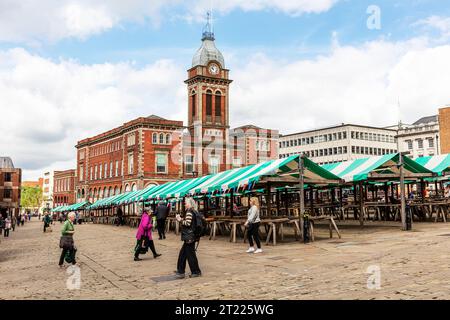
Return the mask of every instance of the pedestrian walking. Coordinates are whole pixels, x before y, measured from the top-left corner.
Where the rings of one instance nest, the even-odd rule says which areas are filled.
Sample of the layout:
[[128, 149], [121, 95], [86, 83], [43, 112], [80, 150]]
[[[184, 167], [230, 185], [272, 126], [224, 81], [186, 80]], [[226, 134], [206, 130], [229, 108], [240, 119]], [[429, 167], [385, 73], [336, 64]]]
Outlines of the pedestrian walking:
[[2, 235], [5, 224], [5, 219], [4, 221], [3, 215], [0, 214], [0, 235]]
[[176, 274], [177, 278], [184, 278], [185, 276], [186, 261], [188, 262], [191, 273], [191, 277], [196, 277], [201, 276], [201, 271], [199, 267], [198, 260], [196, 255], [196, 251], [195, 244], [199, 239], [194, 230], [196, 217], [198, 212], [197, 205], [193, 198], [185, 198], [185, 205], [186, 211], [184, 220], [178, 213], [176, 216], [177, 221], [181, 222], [181, 239], [183, 243], [182, 247], [179, 253]]
[[116, 223], [117, 226], [122, 226], [124, 224], [123, 217], [123, 212], [121, 208], [119, 206], [116, 211], [117, 218]]
[[17, 219], [14, 213], [12, 216], [11, 223], [12, 221], [12, 230], [15, 231], [15, 228]]
[[161, 256], [161, 254], [157, 254], [152, 237], [152, 230], [153, 224], [152, 226], [151, 208], [144, 208], [141, 219], [136, 236], [137, 242], [135, 248], [134, 261], [140, 261], [139, 254], [145, 254], [148, 250], [149, 247], [153, 254], [154, 258]]
[[22, 214], [21, 216], [21, 220], [20, 221], [22, 226], [24, 226], [25, 220], [25, 214]]
[[59, 266], [62, 267], [65, 261], [74, 265], [76, 264], [76, 252], [77, 250], [74, 244], [73, 236], [75, 232], [74, 225], [73, 223], [75, 219], [75, 213], [72, 212], [68, 214], [68, 218], [65, 222], [61, 230], [60, 247], [62, 250], [61, 255], [59, 261]]
[[159, 236], [159, 240], [166, 239], [165, 233], [166, 221], [170, 209], [168, 205], [163, 202], [165, 201], [160, 201], [156, 209], [156, 216], [157, 228]]
[[51, 218], [49, 213], [47, 212], [45, 215], [43, 221], [44, 219], [44, 223], [43, 232], [45, 233], [47, 230], [47, 228], [50, 228]]
[[4, 232], [4, 237], [9, 237], [9, 233], [11, 228], [11, 220], [8, 216], [5, 220], [4, 225], [5, 223]]
[[[248, 218], [244, 226], [247, 227], [247, 234], [250, 247], [246, 252], [249, 253], [262, 253], [260, 238], [259, 237], [260, 215], [258, 199], [255, 197], [250, 200], [251, 207], [248, 212]], [[255, 250], [254, 246], [254, 241], [258, 248]]]

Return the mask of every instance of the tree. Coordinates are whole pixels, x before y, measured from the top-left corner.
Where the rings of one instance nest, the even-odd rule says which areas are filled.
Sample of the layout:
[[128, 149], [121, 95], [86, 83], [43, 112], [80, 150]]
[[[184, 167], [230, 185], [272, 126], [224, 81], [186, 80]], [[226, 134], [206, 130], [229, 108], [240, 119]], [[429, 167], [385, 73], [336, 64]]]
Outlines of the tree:
[[21, 207], [28, 208], [38, 208], [42, 202], [43, 200], [43, 192], [41, 188], [37, 187], [30, 187], [26, 186], [21, 188]]

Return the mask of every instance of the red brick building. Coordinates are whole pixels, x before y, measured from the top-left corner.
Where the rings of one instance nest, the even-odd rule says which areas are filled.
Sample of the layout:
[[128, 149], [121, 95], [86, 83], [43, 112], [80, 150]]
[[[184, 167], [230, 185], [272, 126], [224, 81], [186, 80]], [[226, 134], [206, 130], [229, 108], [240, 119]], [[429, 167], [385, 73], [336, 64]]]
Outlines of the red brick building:
[[233, 148], [232, 156], [233, 155], [232, 163], [233, 167], [247, 166], [261, 162], [278, 159], [279, 135], [278, 130], [265, 129], [252, 125], [246, 125], [233, 129], [230, 135]]
[[59, 171], [55, 171], [53, 177], [54, 180], [53, 185], [53, 201], [54, 207], [66, 205], [70, 205], [75, 203], [75, 175], [76, 169], [69, 169], [71, 170]]
[[18, 215], [20, 207], [21, 183], [21, 169], [14, 167], [12, 160], [8, 157], [0, 157], [0, 213], [5, 219], [7, 215]]
[[167, 120], [157, 116], [153, 115], [148, 117], [141, 117], [126, 123], [119, 127], [93, 137], [79, 141], [77, 147], [76, 197], [77, 203], [86, 200], [93, 201], [127, 191], [138, 190], [153, 184], [160, 184], [178, 179], [182, 176], [181, 165], [181, 139], [183, 127], [182, 121]]
[[89, 200], [90, 202], [127, 191], [138, 190], [153, 184], [160, 184], [170, 181], [220, 172], [231, 168], [253, 164], [271, 159], [278, 159], [278, 131], [264, 129], [251, 125], [230, 130], [229, 111], [229, 91], [231, 82], [222, 53], [216, 48], [214, 35], [208, 22], [203, 33], [202, 44], [193, 57], [191, 68], [187, 72], [189, 78], [185, 81], [187, 88], [188, 127], [184, 127], [182, 121], [167, 120], [157, 116], [142, 117], [126, 123], [119, 127], [93, 137], [79, 141], [77, 145], [76, 201]]

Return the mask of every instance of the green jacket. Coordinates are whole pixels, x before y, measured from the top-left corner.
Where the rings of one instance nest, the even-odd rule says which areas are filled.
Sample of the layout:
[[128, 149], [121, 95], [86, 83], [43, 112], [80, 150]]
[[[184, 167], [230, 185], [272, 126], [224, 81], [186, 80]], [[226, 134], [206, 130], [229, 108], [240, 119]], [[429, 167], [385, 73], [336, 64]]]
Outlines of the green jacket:
[[74, 227], [71, 221], [70, 220], [66, 220], [63, 225], [61, 232], [63, 236], [68, 235], [73, 235], [70, 233], [66, 233], [69, 231], [74, 231]]

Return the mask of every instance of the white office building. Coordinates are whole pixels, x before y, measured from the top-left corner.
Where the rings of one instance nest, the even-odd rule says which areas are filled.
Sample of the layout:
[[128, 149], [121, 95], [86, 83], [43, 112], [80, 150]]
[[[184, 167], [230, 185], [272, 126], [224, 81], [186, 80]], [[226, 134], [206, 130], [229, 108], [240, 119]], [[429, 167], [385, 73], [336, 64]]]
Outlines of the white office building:
[[285, 158], [292, 155], [302, 153], [315, 162], [319, 164], [324, 164], [351, 160], [373, 156], [388, 154], [397, 152], [396, 130], [387, 128], [381, 128], [349, 124], [342, 124], [337, 126], [285, 135], [280, 136], [279, 151], [279, 158]]
[[440, 150], [439, 120], [437, 115], [434, 116], [424, 117], [412, 124], [400, 124], [396, 126], [389, 127], [393, 129], [398, 129], [398, 134], [399, 148], [401, 152], [409, 152], [409, 157], [413, 158], [417, 158], [425, 156], [432, 156], [440, 154]]
[[42, 208], [53, 208], [53, 201], [54, 181], [54, 171], [52, 171], [44, 173], [43, 192], [43, 201]]

